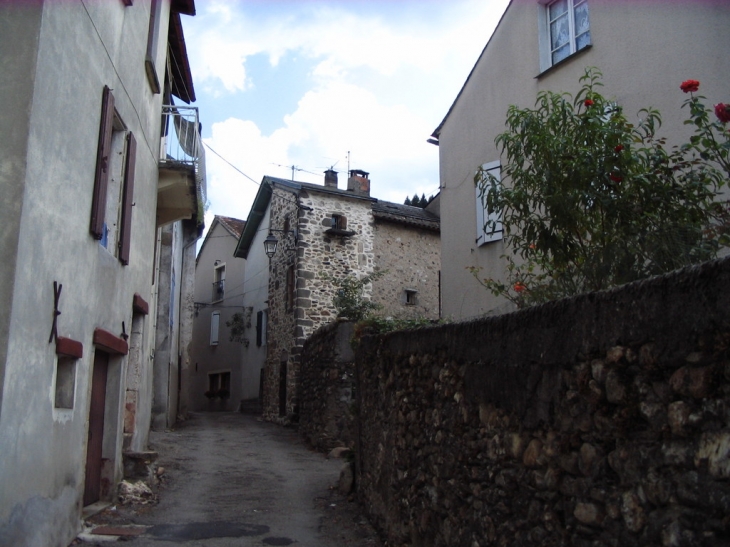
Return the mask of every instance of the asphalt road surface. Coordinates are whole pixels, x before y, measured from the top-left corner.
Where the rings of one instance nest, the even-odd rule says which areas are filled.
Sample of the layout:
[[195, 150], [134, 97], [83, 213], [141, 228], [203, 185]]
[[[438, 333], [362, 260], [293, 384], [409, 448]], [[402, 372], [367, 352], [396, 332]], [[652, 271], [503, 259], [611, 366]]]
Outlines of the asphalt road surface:
[[[87, 535], [76, 541], [77, 545], [111, 545], [103, 540], [118, 534], [133, 547], [203, 546], [207, 547], [278, 546], [292, 545], [302, 547], [380, 547], [381, 543], [355, 502], [338, 492], [336, 486], [343, 460], [331, 459], [306, 447], [295, 430], [264, 422], [251, 415], [218, 412], [194, 414], [171, 431], [150, 434], [150, 447], [159, 453], [157, 465], [164, 468], [156, 504], [118, 504], [87, 520]], [[92, 534], [107, 533], [107, 538]]]

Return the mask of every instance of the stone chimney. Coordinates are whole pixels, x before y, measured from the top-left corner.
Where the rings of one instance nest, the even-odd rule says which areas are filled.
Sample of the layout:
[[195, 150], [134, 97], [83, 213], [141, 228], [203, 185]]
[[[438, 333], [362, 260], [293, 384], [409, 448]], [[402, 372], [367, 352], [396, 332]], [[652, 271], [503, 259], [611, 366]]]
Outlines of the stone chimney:
[[324, 172], [325, 177], [324, 178], [324, 183], [325, 187], [337, 189], [338, 185], [338, 176], [337, 172], [332, 169], [329, 169]]
[[359, 195], [370, 197], [370, 184], [369, 173], [364, 171], [355, 169], [350, 171], [350, 176], [347, 185], [347, 190]]

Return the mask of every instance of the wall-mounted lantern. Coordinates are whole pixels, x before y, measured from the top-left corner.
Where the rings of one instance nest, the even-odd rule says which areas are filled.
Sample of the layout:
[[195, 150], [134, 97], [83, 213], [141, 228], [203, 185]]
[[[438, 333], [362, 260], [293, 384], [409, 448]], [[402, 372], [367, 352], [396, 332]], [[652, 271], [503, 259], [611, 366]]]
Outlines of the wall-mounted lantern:
[[277, 250], [278, 240], [270, 230], [268, 235], [263, 242], [266, 255], [271, 259]]

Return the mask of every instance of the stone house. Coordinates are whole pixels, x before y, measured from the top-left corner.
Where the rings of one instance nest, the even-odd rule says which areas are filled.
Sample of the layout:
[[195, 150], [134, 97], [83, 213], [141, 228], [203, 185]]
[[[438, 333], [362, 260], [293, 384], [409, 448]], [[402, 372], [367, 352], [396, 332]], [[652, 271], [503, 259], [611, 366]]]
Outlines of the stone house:
[[233, 252], [246, 224], [243, 220], [216, 215], [198, 253], [195, 270], [195, 312], [191, 350], [193, 366], [190, 377], [190, 404], [192, 410], [226, 409], [235, 410], [243, 400], [256, 402], [259, 397], [259, 377], [260, 367], [252, 366], [244, 360], [243, 349], [251, 343], [250, 339], [231, 341], [226, 325], [236, 313], [242, 313], [245, 322], [251, 323], [251, 313], [244, 308], [244, 278], [246, 261], [234, 258]]
[[[153, 404], [156, 333], [154, 317], [159, 303], [182, 295], [180, 278], [166, 280], [161, 268], [166, 226], [195, 237], [203, 220], [204, 168], [200, 161], [197, 109], [181, 104], [196, 100], [182, 33], [181, 14], [195, 15], [193, 0], [152, 0], [145, 2], [7, 2], [0, 4], [0, 126], [0, 183], [2, 187], [0, 245], [0, 301], [5, 312], [0, 319], [0, 535], [2, 545], [66, 547], [80, 530], [82, 511], [116, 500], [116, 487], [123, 475], [123, 455], [146, 450]], [[180, 339], [178, 323], [167, 330]], [[175, 283], [176, 293], [160, 288]]]
[[[370, 174], [359, 170], [351, 171], [346, 190], [338, 188], [337, 172], [327, 170], [323, 186], [265, 176], [234, 254], [246, 260], [244, 308], [250, 311], [256, 339], [244, 351], [244, 363], [258, 363], [262, 371], [262, 398], [263, 414], [267, 419], [290, 418], [297, 415], [297, 397], [299, 353], [304, 342], [319, 327], [335, 320], [337, 313], [333, 305], [338, 282], [348, 276], [361, 278], [376, 271], [386, 271], [384, 275], [366, 287], [366, 296], [382, 306], [378, 313], [384, 317], [423, 318], [438, 319], [440, 309], [439, 278], [440, 263], [438, 201], [429, 210], [381, 201], [370, 196]], [[264, 241], [278, 239], [278, 247], [269, 259], [264, 252]]]
[[661, 111], [663, 122], [660, 133], [668, 138], [670, 144], [686, 141], [692, 130], [682, 123], [688, 113], [680, 106], [686, 97], [679, 89], [680, 82], [690, 78], [701, 81], [700, 93], [713, 102], [727, 101], [727, 75], [730, 71], [730, 57], [719, 53], [718, 44], [729, 45], [730, 3], [707, 0], [692, 2], [613, 2], [586, 0], [512, 0], [447, 114], [435, 131], [431, 141], [439, 145], [442, 218], [442, 294], [444, 316], [466, 319], [494, 310], [511, 310], [506, 301], [498, 299], [479, 285], [466, 267], [482, 267], [482, 277], [504, 278], [505, 262], [499, 257], [507, 252], [499, 233], [493, 239], [485, 236], [481, 219], [484, 209], [476, 195], [473, 179], [478, 167], [486, 164], [498, 174], [502, 158], [493, 140], [504, 129], [508, 106], [533, 107], [538, 93], [543, 90], [575, 93], [586, 67], [597, 67], [603, 74], [602, 94], [619, 102], [628, 116], [634, 116], [641, 108], [652, 107]]

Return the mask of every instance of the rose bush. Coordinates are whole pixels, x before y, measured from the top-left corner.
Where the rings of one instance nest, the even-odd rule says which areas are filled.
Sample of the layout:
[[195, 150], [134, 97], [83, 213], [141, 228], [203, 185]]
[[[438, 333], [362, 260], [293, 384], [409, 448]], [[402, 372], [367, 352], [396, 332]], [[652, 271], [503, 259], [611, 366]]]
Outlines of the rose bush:
[[695, 96], [701, 82], [689, 79], [681, 83], [681, 90], [691, 95], [682, 106], [690, 111], [687, 123], [695, 129], [688, 143], [668, 150], [665, 139], [656, 134], [662, 122], [659, 112], [650, 108], [640, 110], [640, 124], [630, 124], [619, 105], [599, 94], [602, 74], [592, 67], [581, 78], [582, 87], [574, 97], [566, 93], [540, 92], [534, 109], [508, 108], [506, 128], [495, 140], [504, 160], [500, 181], [481, 169], [474, 178], [491, 219], [485, 226], [487, 233], [499, 229], [493, 213], [499, 211], [504, 232], [506, 270], [503, 279], [480, 278], [480, 268], [470, 268], [479, 282], [496, 295], [503, 296], [520, 307], [585, 292], [601, 290], [715, 257], [719, 248], [728, 244], [729, 205], [720, 199], [720, 191], [730, 176], [730, 134], [723, 124], [729, 113], [726, 105], [714, 107], [718, 121], [711, 121], [701, 97]]

